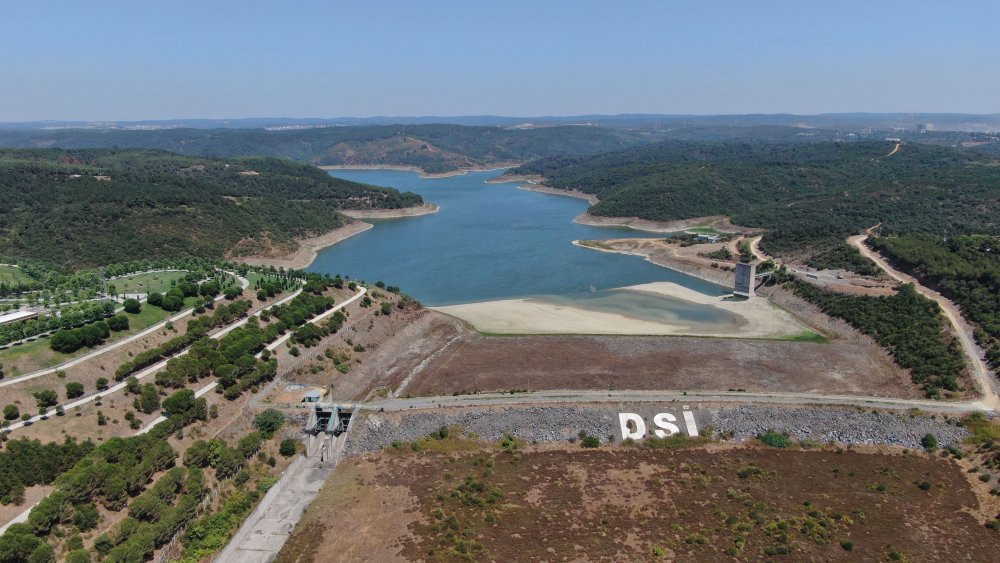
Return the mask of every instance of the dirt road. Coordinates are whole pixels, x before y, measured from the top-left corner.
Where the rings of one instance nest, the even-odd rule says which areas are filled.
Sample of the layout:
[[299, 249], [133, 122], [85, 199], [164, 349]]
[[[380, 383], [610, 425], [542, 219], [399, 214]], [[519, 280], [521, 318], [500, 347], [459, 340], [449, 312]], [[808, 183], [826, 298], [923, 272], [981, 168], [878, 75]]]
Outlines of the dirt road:
[[917, 291], [929, 299], [937, 302], [945, 316], [949, 320], [970, 363], [970, 368], [982, 394], [982, 399], [978, 402], [984, 409], [1000, 410], [1000, 387], [983, 360], [984, 354], [975, 341], [972, 328], [964, 319], [957, 305], [937, 292], [924, 286], [915, 278], [894, 268], [879, 254], [862, 243], [869, 235], [856, 235], [848, 239], [849, 244], [858, 249], [861, 254], [874, 262], [890, 276], [900, 282], [913, 284]]

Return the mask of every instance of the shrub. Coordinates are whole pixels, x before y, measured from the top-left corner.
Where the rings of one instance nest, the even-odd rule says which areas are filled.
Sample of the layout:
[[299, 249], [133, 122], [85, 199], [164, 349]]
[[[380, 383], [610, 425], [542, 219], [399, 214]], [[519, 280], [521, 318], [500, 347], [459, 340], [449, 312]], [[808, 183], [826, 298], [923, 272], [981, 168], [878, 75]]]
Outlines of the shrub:
[[600, 440], [597, 436], [585, 435], [581, 440], [581, 446], [584, 448], [598, 448], [601, 444]]
[[936, 438], [933, 434], [927, 433], [921, 440], [921, 445], [926, 449], [924, 450], [932, 451], [937, 448], [938, 443]]
[[788, 434], [784, 433], [779, 433], [769, 429], [767, 432], [757, 437], [765, 445], [776, 448], [788, 448], [791, 444], [791, 440]]
[[279, 454], [285, 457], [290, 457], [296, 454], [297, 448], [297, 444], [295, 440], [290, 438], [282, 440], [279, 447]]
[[13, 420], [17, 419], [20, 415], [19, 408], [15, 405], [9, 404], [4, 407], [3, 412], [4, 418], [7, 420]]
[[256, 416], [253, 421], [254, 427], [258, 429], [264, 438], [270, 438], [283, 425], [285, 418], [281, 412], [272, 408], [270, 408], [263, 411]]
[[103, 377], [99, 377], [96, 381], [96, 389], [99, 391], [103, 391], [108, 389], [109, 385], [109, 380]]
[[48, 389], [43, 389], [45, 390], [36, 391], [33, 395], [36, 399], [38, 406], [42, 408], [54, 406], [58, 401], [58, 397], [55, 391]]
[[161, 293], [153, 292], [148, 294], [147, 301], [148, 304], [159, 307], [163, 304], [164, 297]]

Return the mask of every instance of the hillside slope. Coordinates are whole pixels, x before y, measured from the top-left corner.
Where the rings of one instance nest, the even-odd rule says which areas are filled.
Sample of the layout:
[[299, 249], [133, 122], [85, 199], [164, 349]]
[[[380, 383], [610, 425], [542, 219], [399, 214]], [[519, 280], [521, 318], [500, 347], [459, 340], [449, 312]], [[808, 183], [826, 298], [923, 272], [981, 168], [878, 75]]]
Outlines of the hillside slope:
[[287, 158], [314, 165], [402, 165], [418, 167], [429, 173], [453, 171], [460, 168], [496, 166], [564, 154], [590, 154], [625, 148], [648, 142], [650, 136], [628, 131], [586, 126], [565, 126], [524, 129], [507, 129], [498, 127], [447, 125], [387, 125], [381, 126], [331, 127], [271, 131], [263, 129], [66, 130], [0, 130], [0, 146], [16, 147], [107, 148], [146, 148], [167, 150], [178, 154], [215, 157], [268, 156]]
[[635, 217], [662, 221], [725, 214], [741, 225], [768, 229], [762, 245], [769, 254], [814, 256], [834, 250], [848, 236], [879, 223], [883, 233], [918, 232], [945, 234], [1000, 233], [1000, 159], [964, 151], [925, 145], [904, 145], [890, 157], [894, 144], [884, 142], [780, 144], [676, 142], [670, 141], [596, 156], [543, 159], [520, 167], [512, 172], [545, 176], [545, 185], [595, 194], [602, 200], [589, 211], [594, 215], [613, 217]]
[[338, 210], [400, 208], [423, 203], [419, 195], [332, 178], [314, 167], [274, 158], [245, 158], [226, 160], [184, 157], [160, 151], [138, 150], [0, 150], [0, 255], [27, 258], [75, 268], [136, 259], [191, 256], [212, 258], [243, 255], [271, 249], [291, 250], [297, 247], [294, 239], [330, 231], [351, 221]]

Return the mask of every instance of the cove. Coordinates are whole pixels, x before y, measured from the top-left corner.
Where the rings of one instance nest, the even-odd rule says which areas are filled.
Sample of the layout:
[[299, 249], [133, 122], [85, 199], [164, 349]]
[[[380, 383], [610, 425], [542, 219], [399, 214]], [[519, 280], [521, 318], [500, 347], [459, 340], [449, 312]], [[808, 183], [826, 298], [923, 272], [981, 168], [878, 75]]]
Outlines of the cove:
[[[620, 228], [594, 227], [573, 223], [573, 218], [590, 207], [585, 200], [518, 189], [518, 183], [487, 184], [486, 180], [497, 177], [501, 171], [477, 172], [442, 178], [421, 178], [416, 172], [388, 170], [332, 170], [331, 176], [418, 193], [428, 202], [440, 205], [439, 213], [409, 218], [368, 221], [376, 227], [321, 251], [309, 271], [346, 275], [372, 282], [379, 280], [398, 287], [426, 305], [437, 306], [525, 297], [549, 299], [601, 308], [615, 306], [617, 293], [609, 289], [666, 280], [715, 297], [727, 293], [726, 288], [649, 263], [640, 257], [596, 252], [571, 245], [572, 240], [623, 237], [661, 237], [665, 235]], [[679, 301], [673, 313], [698, 321], [723, 320], [711, 308], [684, 306]], [[621, 303], [638, 315], [653, 303], [631, 297], [628, 303]], [[659, 299], [658, 307], [669, 306]]]

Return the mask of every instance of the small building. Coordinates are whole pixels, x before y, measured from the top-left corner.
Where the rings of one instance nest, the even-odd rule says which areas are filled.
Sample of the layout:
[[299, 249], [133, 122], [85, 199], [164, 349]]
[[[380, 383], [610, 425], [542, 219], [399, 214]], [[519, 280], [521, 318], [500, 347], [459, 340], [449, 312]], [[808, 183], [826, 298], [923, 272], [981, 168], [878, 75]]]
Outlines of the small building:
[[19, 321], [21, 321], [37, 317], [40, 313], [37, 311], [24, 310], [26, 311], [17, 311], [0, 314], [0, 325], [3, 325]]
[[313, 389], [308, 391], [303, 394], [302, 402], [307, 403], [317, 403], [322, 399], [323, 395], [322, 391], [315, 389]]
[[696, 237], [698, 240], [703, 241], [710, 243], [716, 243], [720, 240], [720, 236], [711, 234], [697, 234]]

